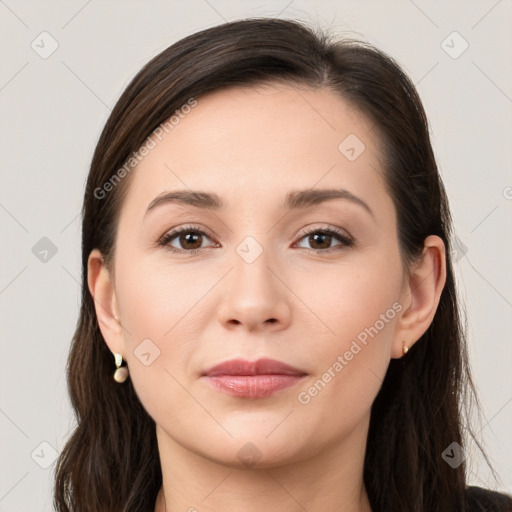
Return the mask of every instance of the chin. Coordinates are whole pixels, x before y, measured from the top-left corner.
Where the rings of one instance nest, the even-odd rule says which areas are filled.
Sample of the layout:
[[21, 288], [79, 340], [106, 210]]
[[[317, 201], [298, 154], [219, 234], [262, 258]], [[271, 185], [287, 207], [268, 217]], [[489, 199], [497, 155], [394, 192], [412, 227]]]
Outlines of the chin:
[[203, 456], [217, 463], [231, 468], [240, 470], [255, 469], [269, 469], [297, 462], [300, 458], [298, 455], [299, 447], [287, 446], [284, 451], [282, 445], [276, 447], [273, 443], [251, 440], [246, 437], [242, 440], [229, 443], [234, 446], [222, 450], [217, 453], [204, 453]]

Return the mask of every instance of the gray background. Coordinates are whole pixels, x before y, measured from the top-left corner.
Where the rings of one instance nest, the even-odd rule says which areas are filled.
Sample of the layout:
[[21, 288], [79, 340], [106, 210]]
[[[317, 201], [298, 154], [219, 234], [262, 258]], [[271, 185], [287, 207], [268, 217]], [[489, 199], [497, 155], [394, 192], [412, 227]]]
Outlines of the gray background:
[[[511, 158], [512, 63], [511, 38], [512, 4], [510, 0], [432, 2], [428, 1], [267, 1], [189, 0], [185, 2], [72, 0], [63, 2], [8, 0], [0, 2], [0, 37], [2, 64], [0, 71], [1, 166], [0, 211], [2, 249], [0, 253], [1, 370], [0, 421], [0, 512], [51, 510], [54, 457], [61, 449], [74, 422], [65, 385], [65, 364], [78, 313], [80, 290], [80, 212], [84, 183], [97, 138], [115, 101], [134, 74], [153, 56], [186, 34], [227, 21], [256, 15], [298, 18], [348, 36], [363, 38], [396, 57], [417, 85], [430, 121], [435, 152], [450, 199], [459, 248], [455, 264], [460, 292], [466, 303], [471, 361], [485, 416], [475, 427], [502, 480], [496, 483], [474, 448], [466, 453], [471, 463], [471, 483], [512, 492], [512, 343], [512, 189]], [[53, 244], [57, 252], [41, 252]], [[53, 43], [58, 48], [49, 56]]]

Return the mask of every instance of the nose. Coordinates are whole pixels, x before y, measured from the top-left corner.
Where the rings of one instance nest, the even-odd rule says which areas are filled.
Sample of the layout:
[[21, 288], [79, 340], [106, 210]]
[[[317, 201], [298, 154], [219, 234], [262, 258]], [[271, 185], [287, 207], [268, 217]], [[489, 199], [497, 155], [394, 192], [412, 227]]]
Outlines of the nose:
[[249, 262], [237, 254], [233, 257], [233, 268], [226, 277], [224, 286], [221, 291], [222, 297], [218, 310], [219, 321], [228, 329], [236, 329], [250, 331], [257, 331], [280, 330], [287, 327], [291, 319], [290, 300], [290, 295], [293, 295], [284, 283], [286, 280], [279, 269], [279, 266], [270, 262], [264, 250], [254, 261]]

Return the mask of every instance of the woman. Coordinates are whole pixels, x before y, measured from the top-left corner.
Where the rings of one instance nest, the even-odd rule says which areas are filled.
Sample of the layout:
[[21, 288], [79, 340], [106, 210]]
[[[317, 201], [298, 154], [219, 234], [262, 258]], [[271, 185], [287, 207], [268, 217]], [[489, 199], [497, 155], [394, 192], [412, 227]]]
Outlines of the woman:
[[427, 119], [414, 86], [392, 59], [366, 43], [334, 40], [294, 21], [256, 18], [219, 25], [182, 39], [149, 62], [132, 81], [115, 106], [97, 144], [86, 187], [83, 212], [83, 290], [80, 316], [69, 358], [67, 383], [79, 424], [59, 457], [55, 486], [56, 510], [127, 512], [306, 510], [441, 512], [512, 509], [509, 496], [466, 485], [463, 440], [465, 391], [473, 392], [450, 255], [451, 217], [429, 139]]

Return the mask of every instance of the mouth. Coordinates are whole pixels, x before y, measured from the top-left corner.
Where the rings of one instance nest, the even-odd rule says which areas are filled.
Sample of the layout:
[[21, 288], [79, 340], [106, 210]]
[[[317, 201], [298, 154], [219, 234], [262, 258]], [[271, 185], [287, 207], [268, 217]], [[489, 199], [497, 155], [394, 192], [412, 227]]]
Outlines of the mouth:
[[212, 387], [217, 390], [239, 398], [263, 398], [271, 395], [278, 391], [297, 384], [307, 376], [306, 372], [276, 360], [264, 358], [253, 362], [241, 359], [230, 360], [214, 366], [202, 373], [202, 378], [205, 378]]

